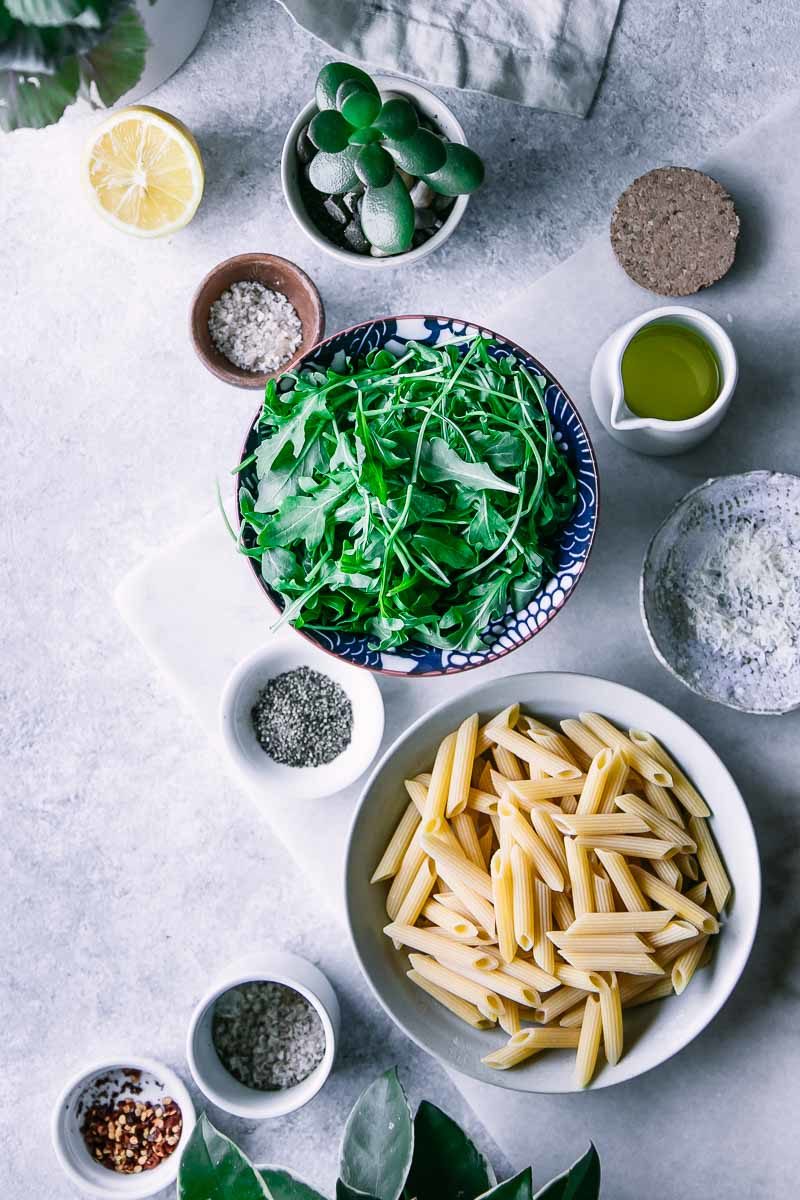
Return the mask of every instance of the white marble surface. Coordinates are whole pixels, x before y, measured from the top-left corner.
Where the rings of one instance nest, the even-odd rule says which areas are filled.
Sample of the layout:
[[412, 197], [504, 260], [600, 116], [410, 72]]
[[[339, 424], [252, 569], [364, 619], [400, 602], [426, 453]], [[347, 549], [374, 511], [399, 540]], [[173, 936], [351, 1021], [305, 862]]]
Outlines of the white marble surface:
[[[260, 943], [278, 939], [325, 964], [345, 1003], [344, 1051], [330, 1085], [307, 1110], [273, 1125], [250, 1127], [219, 1117], [257, 1157], [283, 1160], [330, 1187], [339, 1133], [350, 1101], [377, 1070], [397, 1060], [415, 1097], [426, 1094], [460, 1116], [465, 1107], [440, 1070], [410, 1047], [378, 1013], [329, 914], [321, 914], [298, 874], [224, 774], [192, 720], [181, 712], [113, 611], [109, 595], [128, 568], [207, 509], [219, 461], [233, 461], [254, 399], [216, 384], [193, 359], [186, 335], [186, 306], [196, 280], [218, 259], [247, 248], [275, 250], [299, 261], [318, 280], [333, 327], [382, 311], [438, 309], [485, 319], [500, 297], [540, 274], [603, 225], [618, 189], [642, 169], [669, 160], [692, 162], [767, 111], [800, 77], [798, 12], [787, 2], [726, 4], [627, 0], [593, 115], [582, 123], [475, 96], [452, 97], [473, 142], [487, 157], [491, 180], [451, 244], [413, 271], [379, 278], [344, 271], [309, 245], [291, 223], [279, 193], [278, 154], [284, 128], [308, 93], [324, 50], [267, 0], [218, 0], [208, 33], [188, 65], [151, 99], [182, 117], [197, 134], [208, 165], [207, 198], [193, 225], [178, 237], [155, 245], [129, 241], [93, 221], [76, 182], [79, 151], [93, 117], [75, 112], [58, 129], [0, 140], [0, 226], [6, 301], [0, 350], [2, 655], [2, 996], [2, 1177], [8, 1197], [70, 1197], [47, 1146], [48, 1109], [66, 1073], [105, 1046], [134, 1047], [181, 1067], [185, 1020], [216, 964]], [[713, 1108], [701, 1111], [707, 1152], [682, 1097], [669, 1108], [678, 1130], [658, 1161], [666, 1168], [714, 1155], [717, 1191], [766, 1198], [797, 1161], [797, 1147], [781, 1140], [780, 1112], [752, 1111], [748, 1098], [780, 1086], [793, 1063], [771, 1051], [774, 1029], [790, 1038], [797, 998], [792, 892], [797, 870], [796, 788], [765, 786], [751, 761], [738, 772], [768, 854], [769, 882], [765, 927], [751, 970], [770, 998], [765, 1016], [756, 987], [730, 1006], [699, 1045], [710, 1098], [725, 1101], [726, 1123], [715, 1129]], [[628, 1200], [626, 1157], [642, 1179], [636, 1135], [644, 1123], [655, 1155], [657, 1114], [632, 1085], [582, 1102], [537, 1098], [514, 1131], [514, 1157], [550, 1166], [591, 1135], [606, 1155], [617, 1200]], [[635, 627], [591, 666], [644, 686]], [[754, 403], [792, 383], [773, 341], [752, 387]], [[763, 1053], [738, 1081], [726, 1068], [743, 1037], [761, 1040]], [[734, 721], [712, 740], [724, 757], [734, 756], [750, 728]], [[663, 476], [640, 472], [655, 516]], [[791, 443], [775, 430], [776, 465], [793, 466]], [[561, 1115], [568, 1124], [558, 1147], [540, 1141]], [[720, 443], [714, 468], [738, 446]], [[620, 632], [597, 618], [603, 642]], [[666, 1087], [682, 1060], [660, 1072]], [[619, 533], [625, 532], [626, 509], [618, 504]], [[568, 665], [543, 652], [542, 666]], [[797, 187], [787, 161], [785, 187]], [[788, 747], [780, 766], [790, 780]]]

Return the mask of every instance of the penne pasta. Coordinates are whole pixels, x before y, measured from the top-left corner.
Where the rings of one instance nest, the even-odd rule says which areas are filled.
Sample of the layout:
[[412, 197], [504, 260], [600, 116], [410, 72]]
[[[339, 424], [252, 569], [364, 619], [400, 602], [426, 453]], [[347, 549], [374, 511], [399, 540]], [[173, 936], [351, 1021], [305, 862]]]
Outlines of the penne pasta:
[[455, 996], [426, 979], [413, 969], [406, 972], [407, 978], [418, 987], [461, 1020], [477, 1029], [491, 1029], [495, 1022], [483, 1016], [475, 1006], [466, 1001]]
[[450, 890], [456, 896], [465, 912], [482, 928], [492, 935], [495, 931], [495, 920], [494, 911], [491, 901], [480, 895], [471, 888], [461, 872], [449, 862], [437, 861], [436, 866], [439, 875]]
[[580, 838], [570, 838], [565, 842], [565, 847], [572, 893], [572, 900], [576, 918], [595, 910], [593, 879], [589, 864], [587, 848]]
[[571, 1009], [576, 1005], [585, 1000], [587, 993], [581, 989], [573, 987], [563, 986], [543, 999], [541, 1005], [535, 1009], [535, 1020], [546, 1025]]
[[638, 975], [663, 975], [663, 968], [653, 956], [645, 953], [606, 953], [597, 951], [585, 952], [574, 952], [563, 948], [560, 952], [567, 963], [582, 971], [599, 973], [612, 971]]
[[451, 827], [458, 843], [466, 858], [485, 872], [486, 864], [482, 852], [473, 817], [468, 811], [461, 811], [451, 818]]
[[579, 835], [575, 840], [580, 847], [615, 851], [623, 855], [638, 858], [657, 859], [672, 858], [677, 852], [677, 847], [673, 844], [660, 839], [642, 836], [628, 835], [595, 836]]
[[682, 826], [684, 822], [684, 815], [681, 809], [672, 798], [668, 790], [656, 784], [646, 781], [643, 789], [645, 798], [650, 805], [678, 826]]
[[488, 900], [492, 900], [492, 891], [491, 880], [487, 872], [468, 859], [450, 830], [425, 832], [429, 827], [429, 822], [423, 822], [420, 843], [426, 853], [433, 858], [438, 868], [446, 867], [451, 874], [457, 873], [473, 891]]
[[561, 1049], [576, 1048], [578, 1044], [578, 1035], [572, 1031], [555, 1028], [527, 1029], [514, 1034], [505, 1045], [482, 1059], [483, 1064], [499, 1070], [508, 1069], [522, 1062], [543, 1050], [554, 1048]]
[[727, 905], [731, 892], [731, 885], [710, 831], [708, 823], [705, 819], [692, 816], [689, 821], [689, 830], [696, 843], [697, 860], [708, 885], [717, 912], [722, 913]]
[[510, 859], [501, 848], [493, 856], [491, 862], [491, 874], [494, 908], [499, 951], [502, 959], [509, 963], [516, 955], [517, 948], [514, 925], [514, 889]]
[[546, 936], [550, 929], [552, 924], [551, 900], [552, 894], [550, 890], [542, 880], [534, 878], [534, 924], [533, 957], [536, 964], [544, 971], [551, 975], [554, 971], [556, 958], [554, 946]]
[[626, 812], [588, 815], [582, 815], [578, 812], [574, 815], [561, 814], [553, 816], [552, 820], [558, 829], [565, 835], [601, 835], [644, 834], [650, 832], [650, 826], [641, 818]]
[[515, 978], [507, 973], [505, 969], [496, 969], [486, 973], [478, 972], [466, 967], [458, 969], [468, 978], [478, 982], [485, 980], [492, 991], [500, 995], [505, 999], [513, 1000], [525, 1008], [536, 1008], [541, 1001], [540, 991], [529, 983]]
[[519, 704], [514, 704], [497, 714], [488, 722], [479, 728], [476, 740], [475, 753], [476, 757], [485, 753], [496, 743], [492, 732], [498, 727], [508, 727], [512, 728], [516, 725], [519, 718]]
[[533, 949], [536, 929], [535, 912], [534, 879], [531, 862], [519, 845], [514, 844], [511, 850], [510, 859], [512, 886], [513, 935], [517, 946], [524, 952], [529, 952]]
[[399, 870], [412, 838], [420, 823], [420, 818], [416, 807], [412, 802], [407, 807], [391, 838], [381, 859], [370, 880], [371, 883], [381, 882], [395, 876]]
[[463, 812], [467, 804], [474, 760], [479, 718], [477, 712], [463, 721], [456, 733], [445, 809], [448, 819]]
[[610, 880], [601, 867], [598, 871], [593, 871], [593, 881], [595, 900], [595, 906], [598, 914], [610, 914], [615, 912], [616, 906], [613, 887]]
[[660, 879], [680, 892], [682, 885], [682, 877], [680, 872], [674, 862], [666, 859], [657, 860], [651, 860], [651, 866], [654, 874]]
[[423, 817], [427, 819], [444, 817], [446, 810], [450, 783], [454, 759], [457, 733], [453, 732], [443, 739], [437, 751], [428, 787], [425, 808]]
[[393, 922], [384, 927], [383, 932], [394, 941], [433, 957], [447, 965], [456, 968], [462, 966], [478, 972], [487, 972], [496, 970], [500, 962], [499, 957], [483, 948], [469, 946], [444, 936], [438, 932], [400, 924]]
[[506, 727], [493, 730], [494, 740], [522, 760], [539, 768], [547, 774], [562, 779], [575, 779], [581, 775], [580, 770], [566, 759], [539, 746], [523, 734]]
[[504, 1014], [505, 1002], [482, 983], [477, 983], [464, 977], [430, 957], [421, 954], [411, 953], [409, 959], [413, 968], [424, 978], [454, 995], [461, 997], [474, 1005], [482, 1015], [494, 1021]]
[[586, 776], [580, 775], [573, 779], [546, 778], [539, 780], [534, 779], [515, 781], [511, 781], [508, 788], [509, 793], [519, 804], [523, 808], [530, 810], [532, 805], [541, 801], [558, 800], [575, 794], [575, 790], [580, 791]]
[[599, 714], [588, 712], [580, 712], [579, 717], [581, 722], [604, 744], [619, 752], [629, 767], [631, 767], [645, 779], [664, 787], [672, 787], [673, 779], [669, 771], [654, 758]]
[[477, 940], [480, 933], [485, 933], [467, 917], [447, 907], [435, 899], [429, 899], [424, 906], [421, 915], [427, 920], [445, 930], [449, 936], [462, 940]]
[[658, 999], [662, 999], [674, 994], [671, 976], [667, 976], [652, 983], [646, 988], [632, 996], [628, 1002], [624, 1004], [624, 1008], [631, 1008], [646, 1004]]
[[501, 745], [495, 745], [492, 750], [492, 756], [498, 772], [509, 780], [524, 780], [526, 776], [519, 761], [515, 755]]
[[505, 1033], [510, 1036], [520, 1031], [521, 1025], [520, 1006], [516, 1001], [508, 999], [504, 999], [504, 1012], [498, 1019], [498, 1023]]
[[420, 917], [423, 908], [427, 902], [436, 883], [437, 873], [431, 859], [426, 857], [421, 864], [397, 913], [395, 920], [402, 925], [414, 925]]
[[649, 935], [664, 930], [675, 914], [667, 910], [604, 913], [590, 913], [577, 918], [568, 931], [571, 934], [591, 934], [640, 933]]
[[513, 839], [530, 857], [537, 873], [553, 891], [562, 891], [564, 887], [564, 878], [558, 864], [531, 826], [512, 802], [508, 798], [500, 801], [498, 811], [502, 819], [507, 821]]
[[412, 802], [422, 818], [424, 814], [430, 777], [424, 779], [420, 778], [404, 780], [404, 786]]
[[687, 889], [685, 893], [686, 898], [691, 900], [696, 904], [702, 907], [707, 903], [708, 884], [706, 880], [701, 880], [691, 888]]
[[684, 918], [704, 933], [718, 933], [719, 925], [716, 919], [688, 897], [683, 895], [641, 868], [634, 866], [630, 870], [644, 894], [661, 906], [670, 909], [678, 916]]
[[631, 772], [625, 760], [619, 751], [614, 751], [609, 769], [604, 784], [599, 811], [604, 814], [614, 813], [616, 797], [622, 793], [631, 780]]
[[681, 942], [676, 942], [663, 947], [653, 952], [654, 956], [658, 962], [662, 967], [667, 968], [686, 951], [698, 942], [704, 939], [707, 935], [695, 933], [695, 937]]
[[651, 946], [655, 950], [674, 943], [697, 937], [697, 929], [687, 921], [679, 918], [668, 922], [661, 931], [656, 931], [648, 935], [648, 940]]
[[588, 1085], [595, 1072], [602, 1031], [602, 1020], [599, 997], [590, 994], [586, 1001], [579, 1032], [575, 1071], [576, 1084], [582, 1088]]
[[567, 986], [574, 987], [586, 992], [599, 992], [604, 982], [602, 976], [594, 971], [586, 971], [565, 963], [557, 963], [555, 973], [561, 983]]
[[559, 893], [551, 893], [551, 902], [553, 919], [558, 928], [563, 931], [569, 928], [575, 922], [575, 914], [574, 909], [570, 900], [563, 892]]
[[594, 757], [587, 773], [585, 781], [578, 800], [577, 815], [584, 816], [599, 813], [602, 801], [604, 785], [613, 759], [613, 751], [607, 747], [603, 747]]
[[483, 789], [470, 788], [468, 794], [467, 809], [487, 815], [495, 815], [497, 811], [498, 797], [495, 793]]
[[487, 869], [490, 860], [494, 841], [494, 831], [490, 823], [488, 827], [479, 838], [479, 842], [484, 865]]
[[387, 914], [392, 920], [396, 916], [426, 855], [421, 843], [421, 825], [414, 834], [400, 866], [391, 884], [386, 901], [386, 908]]
[[569, 814], [573, 814], [577, 812], [578, 802], [577, 798], [573, 795], [562, 797], [560, 806], [563, 813]]
[[678, 854], [674, 860], [676, 866], [684, 877], [692, 882], [697, 882], [700, 878], [698, 863], [695, 855], [687, 854]]
[[604, 1049], [607, 1062], [612, 1066], [619, 1062], [622, 1055], [623, 1041], [622, 1007], [619, 987], [616, 974], [612, 971], [610, 981], [599, 993], [599, 998]]
[[646, 911], [650, 907], [634, 876], [624, 857], [620, 853], [599, 849], [595, 852], [612, 881], [625, 908], [629, 911]]
[[687, 947], [684, 951], [672, 964], [671, 980], [675, 993], [679, 995], [686, 989], [700, 963], [708, 943], [708, 936], [706, 935]]
[[672, 783], [665, 786], [671, 787], [675, 796], [687, 811], [694, 816], [708, 817], [712, 814], [703, 798], [660, 743], [650, 734], [641, 730], [630, 730], [631, 743], [657, 761], [671, 775]]
[[537, 990], [546, 992], [555, 988], [559, 985], [559, 979], [553, 974], [545, 971], [529, 960], [518, 956], [509, 963], [504, 964], [499, 968], [500, 973], [520, 981]]
[[566, 878], [568, 870], [563, 837], [554, 822], [554, 817], [538, 805], [534, 805], [530, 813], [530, 821], [537, 835], [555, 860], [564, 877]]
[[693, 853], [697, 850], [697, 845], [684, 829], [674, 823], [640, 797], [630, 794], [623, 794], [615, 799], [616, 806], [624, 812], [636, 816], [655, 837], [675, 844], [682, 854]]
[[598, 933], [583, 934], [579, 933], [550, 931], [547, 936], [557, 948], [571, 952], [586, 953], [601, 952], [605, 954], [622, 953], [648, 953], [651, 947], [637, 934], [633, 932]]

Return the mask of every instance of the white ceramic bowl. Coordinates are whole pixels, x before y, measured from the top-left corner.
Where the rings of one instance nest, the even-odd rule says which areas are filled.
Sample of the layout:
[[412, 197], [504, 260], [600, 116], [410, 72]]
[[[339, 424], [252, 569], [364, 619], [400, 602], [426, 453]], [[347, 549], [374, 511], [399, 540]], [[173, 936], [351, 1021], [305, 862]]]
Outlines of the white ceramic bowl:
[[[188, 1090], [173, 1071], [157, 1061], [139, 1056], [122, 1054], [89, 1064], [69, 1080], [57, 1100], [52, 1117], [52, 1139], [57, 1159], [72, 1184], [86, 1195], [106, 1198], [119, 1197], [125, 1200], [137, 1200], [154, 1195], [173, 1183], [177, 1177], [180, 1159], [195, 1124], [195, 1110]], [[125, 1068], [141, 1071], [140, 1094], [127, 1093], [131, 1098], [156, 1101], [166, 1096], [171, 1097], [181, 1110], [183, 1120], [181, 1138], [171, 1155], [155, 1168], [136, 1174], [120, 1174], [100, 1165], [92, 1159], [84, 1143], [81, 1131], [82, 1115], [97, 1093], [96, 1086], [100, 1080], [111, 1078], [124, 1098], [127, 1081], [123, 1073]]]
[[[187, 1038], [187, 1059], [197, 1086], [217, 1106], [234, 1115], [252, 1119], [263, 1119], [281, 1116], [300, 1108], [314, 1097], [328, 1078], [334, 1061], [340, 1025], [340, 1012], [336, 994], [324, 974], [315, 966], [299, 956], [283, 951], [271, 951], [248, 956], [229, 966], [196, 1006], [190, 1022]], [[294, 989], [311, 1003], [320, 1017], [325, 1033], [326, 1047], [323, 1059], [307, 1078], [292, 1087], [272, 1092], [264, 1092], [245, 1087], [223, 1067], [213, 1045], [212, 1036], [213, 1007], [217, 999], [231, 988], [253, 981], [277, 982]]]
[[733, 779], [709, 745], [678, 716], [645, 695], [621, 685], [585, 675], [561, 673], [532, 673], [492, 680], [445, 703], [411, 726], [388, 750], [368, 780], [350, 830], [345, 879], [348, 919], [355, 950], [367, 978], [383, 1007], [408, 1036], [449, 1067], [481, 1081], [524, 1092], [561, 1093], [574, 1091], [574, 1053], [550, 1051], [510, 1071], [492, 1071], [480, 1059], [507, 1039], [501, 1031], [474, 1031], [406, 980], [407, 959], [384, 935], [386, 885], [370, 886], [369, 879], [408, 801], [402, 781], [429, 767], [438, 744], [467, 715], [478, 710], [483, 720], [516, 701], [546, 721], [556, 721], [586, 710], [600, 712], [624, 730], [633, 727], [651, 730], [690, 776], [714, 809], [713, 829], [734, 885], [734, 899], [708, 968], [698, 972], [685, 993], [625, 1013], [625, 1052], [617, 1066], [603, 1065], [590, 1086], [597, 1089], [631, 1079], [665, 1061], [697, 1036], [725, 1003], [745, 967], [755, 935], [760, 903], [760, 872], [757, 848], [748, 812]]
[[[234, 763], [250, 783], [283, 800], [315, 799], [333, 794], [353, 783], [369, 766], [379, 749], [384, 730], [384, 707], [380, 690], [373, 676], [346, 663], [338, 657], [321, 652], [299, 637], [289, 635], [270, 642], [240, 662], [230, 676], [223, 690], [220, 706], [221, 733], [226, 747]], [[252, 724], [251, 711], [263, 686], [277, 675], [304, 666], [319, 671], [340, 685], [351, 702], [353, 714], [352, 738], [348, 747], [333, 760], [319, 767], [292, 767], [277, 763], [262, 749]]]
[[[417, 262], [439, 248], [452, 234], [464, 215], [470, 195], [456, 196], [454, 204], [441, 228], [423, 244], [405, 253], [384, 257], [374, 257], [346, 250], [334, 244], [323, 235], [309, 217], [304, 206], [299, 185], [299, 164], [295, 148], [300, 131], [318, 111], [313, 99], [298, 115], [288, 131], [283, 147], [281, 163], [281, 181], [288, 207], [297, 224], [316, 245], [346, 265], [367, 270], [384, 270]], [[389, 93], [408, 97], [433, 125], [437, 131], [449, 141], [466, 144], [464, 130], [452, 111], [439, 97], [418, 83], [396, 77], [376, 74], [372, 77], [385, 100]]]

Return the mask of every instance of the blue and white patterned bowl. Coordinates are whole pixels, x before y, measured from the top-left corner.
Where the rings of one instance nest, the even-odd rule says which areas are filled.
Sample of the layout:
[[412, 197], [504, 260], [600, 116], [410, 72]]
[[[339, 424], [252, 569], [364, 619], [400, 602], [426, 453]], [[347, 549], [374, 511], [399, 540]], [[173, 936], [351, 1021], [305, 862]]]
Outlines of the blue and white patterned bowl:
[[[575, 588], [585, 568], [595, 535], [599, 502], [597, 466], [591, 442], [577, 409], [548, 370], [523, 348], [488, 329], [455, 318], [411, 315], [375, 319], [339, 332], [317, 344], [293, 369], [298, 370], [312, 362], [327, 368], [337, 355], [359, 356], [374, 348], [385, 348], [399, 356], [408, 340], [433, 346], [479, 332], [497, 342], [496, 357], [509, 355], [548, 380], [544, 398], [552, 421], [556, 442], [569, 461], [577, 480], [577, 499], [574, 513], [560, 534], [556, 550], [557, 572], [545, 582], [524, 610], [510, 611], [487, 627], [487, 648], [485, 652], [446, 651], [413, 641], [385, 652], [372, 648], [366, 636], [332, 634], [307, 627], [297, 631], [323, 650], [359, 666], [389, 675], [434, 676], [469, 670], [497, 660], [527, 642], [555, 617]], [[257, 582], [279, 610], [283, 600], [262, 580], [257, 560], [249, 558]], [[257, 443], [256, 428], [260, 409], [247, 434], [241, 458], [249, 457]], [[256, 490], [252, 467], [240, 472], [240, 485]]]

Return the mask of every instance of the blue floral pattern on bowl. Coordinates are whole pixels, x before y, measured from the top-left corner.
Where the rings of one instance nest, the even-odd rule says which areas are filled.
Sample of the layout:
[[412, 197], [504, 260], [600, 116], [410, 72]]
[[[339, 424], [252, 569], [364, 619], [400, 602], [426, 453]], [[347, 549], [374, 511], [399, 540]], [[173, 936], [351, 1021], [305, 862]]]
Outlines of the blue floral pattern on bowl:
[[[400, 355], [409, 340], [433, 346], [479, 332], [496, 341], [495, 358], [510, 355], [547, 380], [545, 399], [557, 443], [569, 462], [577, 479], [577, 498], [574, 513], [562, 530], [555, 548], [557, 569], [523, 610], [509, 612], [486, 628], [486, 652], [443, 650], [413, 641], [387, 651], [374, 650], [367, 637], [318, 631], [306, 626], [298, 631], [323, 650], [367, 669], [388, 674], [421, 676], [449, 674], [475, 668], [503, 657], [535, 636], [559, 611], [576, 586], [586, 566], [596, 531], [599, 495], [596, 463], [591, 443], [578, 411], [552, 376], [531, 354], [491, 330], [454, 318], [435, 316], [400, 316], [366, 322], [340, 332], [318, 344], [295, 369], [314, 363], [323, 367], [340, 365], [343, 357], [362, 355], [371, 349], [383, 348]], [[258, 582], [278, 609], [283, 607], [282, 599], [262, 580], [257, 560], [250, 558], [250, 564]], [[255, 449], [257, 413], [243, 447], [243, 459]], [[254, 491], [256, 483], [251, 468], [240, 474], [240, 483]]]

